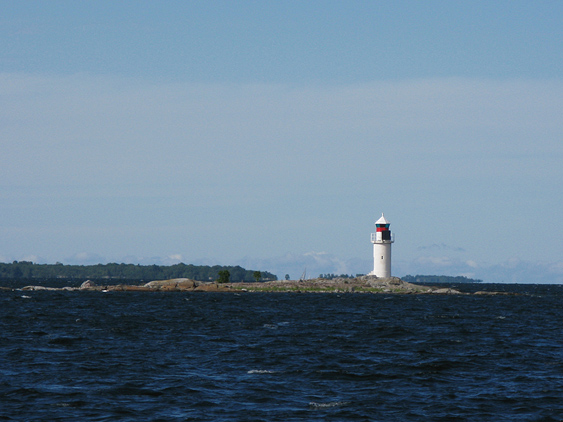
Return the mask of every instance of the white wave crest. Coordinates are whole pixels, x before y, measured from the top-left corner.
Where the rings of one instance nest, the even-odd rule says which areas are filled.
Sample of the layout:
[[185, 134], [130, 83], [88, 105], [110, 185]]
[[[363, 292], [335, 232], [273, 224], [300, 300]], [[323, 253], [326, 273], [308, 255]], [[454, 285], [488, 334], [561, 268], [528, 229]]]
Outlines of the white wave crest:
[[313, 408], [326, 408], [342, 406], [349, 404], [350, 402], [343, 401], [339, 401], [337, 402], [331, 402], [323, 403], [311, 402], [310, 401], [309, 406]]
[[271, 374], [275, 373], [275, 371], [269, 370], [264, 370], [252, 369], [254, 370], [250, 370], [246, 373], [251, 374]]

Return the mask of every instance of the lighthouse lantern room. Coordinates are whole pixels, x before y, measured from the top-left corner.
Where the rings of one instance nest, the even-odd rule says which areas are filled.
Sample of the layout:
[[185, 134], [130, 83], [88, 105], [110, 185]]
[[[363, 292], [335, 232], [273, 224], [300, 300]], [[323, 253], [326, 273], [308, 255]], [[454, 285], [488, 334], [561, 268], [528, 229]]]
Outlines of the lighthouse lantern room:
[[371, 233], [371, 241], [373, 244], [374, 264], [373, 271], [368, 274], [370, 275], [374, 275], [381, 278], [386, 278], [391, 277], [391, 245], [394, 241], [394, 237], [389, 229], [390, 223], [385, 218], [383, 212], [380, 219], [376, 221], [376, 233]]

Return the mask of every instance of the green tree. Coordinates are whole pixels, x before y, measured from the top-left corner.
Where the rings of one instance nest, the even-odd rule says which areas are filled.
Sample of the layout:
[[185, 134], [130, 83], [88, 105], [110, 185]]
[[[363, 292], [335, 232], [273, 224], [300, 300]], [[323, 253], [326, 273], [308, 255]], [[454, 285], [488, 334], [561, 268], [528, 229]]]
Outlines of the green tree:
[[262, 275], [260, 271], [254, 271], [253, 273], [253, 277], [255, 281], [255, 282], [259, 282], [262, 277]]
[[16, 266], [13, 271], [13, 278], [21, 278], [23, 277], [23, 273], [20, 267], [18, 266]]
[[286, 274], [285, 276], [285, 280], [289, 280], [290, 278], [289, 274]]
[[230, 279], [230, 272], [227, 270], [220, 270], [218, 273], [218, 283], [228, 283]]

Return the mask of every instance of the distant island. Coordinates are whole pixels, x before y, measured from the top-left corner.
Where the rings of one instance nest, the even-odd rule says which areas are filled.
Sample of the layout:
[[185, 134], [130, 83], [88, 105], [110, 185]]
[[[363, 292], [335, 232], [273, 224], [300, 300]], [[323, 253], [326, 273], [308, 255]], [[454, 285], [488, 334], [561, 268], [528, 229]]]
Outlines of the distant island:
[[[150, 265], [120, 264], [115, 263], [91, 265], [37, 264], [25, 260], [12, 263], [0, 263], [0, 280], [5, 280], [5, 288], [52, 289], [113, 291], [117, 290], [134, 291], [144, 290], [149, 291], [191, 291], [240, 291], [289, 292], [400, 292], [404, 293], [445, 292], [447, 289], [427, 287], [428, 285], [478, 283], [483, 281], [462, 276], [410, 275], [399, 278], [379, 279], [374, 276], [356, 276], [325, 274], [316, 279], [279, 281], [273, 273], [245, 269], [239, 266], [200, 266], [182, 263], [168, 266]], [[460, 293], [447, 288], [448, 293]], [[32, 280], [33, 285], [27, 284]]]
[[407, 275], [401, 278], [408, 283], [432, 284], [447, 283], [453, 284], [476, 283], [482, 283], [484, 280], [477, 279], [473, 279], [463, 276], [449, 276], [427, 275], [418, 275], [414, 276], [410, 275]]
[[200, 281], [207, 281], [216, 280], [226, 276], [230, 282], [268, 281], [277, 280], [277, 275], [264, 271], [247, 270], [239, 266], [210, 266], [186, 264], [181, 263], [167, 266], [153, 265], [118, 264], [114, 263], [91, 265], [65, 265], [61, 263], [51, 264], [38, 264], [27, 261], [15, 261], [11, 263], [0, 263], [0, 279], [69, 279], [78, 280], [97, 279], [114, 280], [113, 284], [121, 280], [158, 280], [184, 278]]
[[[211, 266], [187, 264], [182, 263], [171, 265], [152, 265], [120, 264], [114, 263], [90, 265], [66, 265], [61, 263], [51, 264], [38, 264], [28, 261], [15, 261], [11, 263], [0, 263], [0, 279], [71, 279], [82, 280], [93, 279], [126, 280], [159, 280], [185, 278], [200, 281], [210, 281], [219, 279], [220, 274], [228, 270], [230, 282], [245, 282], [256, 281], [256, 270], [247, 270], [239, 266]], [[447, 283], [457, 284], [468, 283], [482, 283], [481, 279], [473, 279], [463, 276], [425, 275], [406, 275], [400, 279], [410, 283], [430, 284]], [[276, 281], [278, 277], [270, 272], [260, 271], [260, 281]], [[319, 279], [350, 278], [355, 278], [347, 275], [321, 274]]]

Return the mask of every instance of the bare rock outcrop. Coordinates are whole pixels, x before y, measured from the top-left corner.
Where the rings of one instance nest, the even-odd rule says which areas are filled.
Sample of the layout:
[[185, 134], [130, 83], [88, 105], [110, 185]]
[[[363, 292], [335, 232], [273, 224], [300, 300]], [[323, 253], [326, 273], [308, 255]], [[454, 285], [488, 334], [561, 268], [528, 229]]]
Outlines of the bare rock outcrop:
[[396, 277], [384, 278], [379, 278], [375, 276], [363, 276], [354, 278], [343, 278], [325, 279], [321, 278], [305, 280], [279, 280], [260, 283], [234, 283], [230, 285], [234, 289], [249, 291], [292, 292], [313, 292], [326, 293], [353, 292], [376, 293], [429, 293], [432, 289], [428, 287], [408, 283]]
[[146, 283], [143, 287], [147, 288], [151, 290], [171, 291], [186, 290], [193, 290], [201, 284], [198, 281], [186, 278], [176, 278], [178, 279], [160, 280], [156, 280]]
[[60, 290], [60, 289], [49, 287], [42, 286], [36, 285], [29, 285], [31, 286], [26, 286], [22, 288], [22, 290], [27, 291], [51, 291]]
[[87, 280], [83, 282], [79, 288], [81, 290], [88, 290], [98, 287], [94, 282], [90, 280]]
[[435, 294], [463, 294], [459, 291], [451, 288], [439, 288], [441, 289], [432, 290], [432, 293]]

